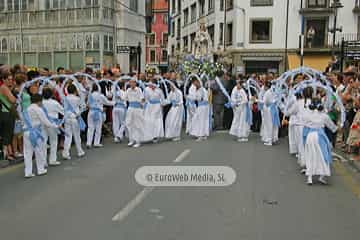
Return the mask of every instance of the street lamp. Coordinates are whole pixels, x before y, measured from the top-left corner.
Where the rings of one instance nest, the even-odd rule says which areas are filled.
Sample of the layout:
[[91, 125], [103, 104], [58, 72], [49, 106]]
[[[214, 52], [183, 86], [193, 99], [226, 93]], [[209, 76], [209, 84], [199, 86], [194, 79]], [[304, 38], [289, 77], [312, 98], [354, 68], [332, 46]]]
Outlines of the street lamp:
[[341, 0], [333, 0], [333, 4], [332, 2], [331, 7], [334, 11], [334, 22], [333, 29], [330, 30], [330, 31], [333, 35], [333, 43], [332, 41], [333, 47], [333, 53], [335, 52], [334, 47], [335, 49], [336, 41], [336, 33], [339, 32], [337, 31], [342, 32], [342, 28], [337, 28], [337, 21], [338, 9], [342, 8], [344, 7], [340, 1]]

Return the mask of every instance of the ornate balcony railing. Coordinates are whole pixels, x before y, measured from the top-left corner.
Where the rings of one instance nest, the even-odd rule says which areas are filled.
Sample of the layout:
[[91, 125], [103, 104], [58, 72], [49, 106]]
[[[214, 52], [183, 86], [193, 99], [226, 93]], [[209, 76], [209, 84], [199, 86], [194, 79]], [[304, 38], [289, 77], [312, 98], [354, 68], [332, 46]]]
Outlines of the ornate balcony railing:
[[328, 47], [331, 48], [333, 47], [338, 48], [341, 46], [342, 40], [347, 41], [360, 41], [360, 33], [338, 33], [337, 35], [336, 33], [335, 46], [333, 46], [333, 41], [332, 34], [329, 34], [328, 41]]

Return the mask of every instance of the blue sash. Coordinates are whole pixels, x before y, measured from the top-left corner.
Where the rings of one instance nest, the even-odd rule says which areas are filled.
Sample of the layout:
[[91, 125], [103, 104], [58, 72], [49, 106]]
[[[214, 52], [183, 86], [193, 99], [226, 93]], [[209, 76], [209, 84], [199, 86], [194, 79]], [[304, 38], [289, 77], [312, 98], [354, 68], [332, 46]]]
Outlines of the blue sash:
[[198, 104], [198, 106], [207, 106], [210, 104], [206, 101], [199, 101]]
[[129, 102], [129, 108], [136, 108], [141, 109], [142, 107], [141, 103], [139, 102]]
[[[70, 112], [74, 114], [76, 116], [77, 114], [75, 110], [71, 104], [65, 96], [64, 101], [64, 112], [67, 113], [65, 112]], [[86, 129], [86, 124], [82, 117], [80, 116], [75, 117], [77, 118], [80, 130], [83, 131]]]
[[161, 103], [159, 99], [151, 99], [147, 102], [149, 102], [149, 104], [154, 104], [152, 105], [159, 104]]
[[95, 124], [102, 120], [102, 116], [103, 112], [99, 107], [97, 107], [96, 103], [92, 95], [93, 94], [90, 94], [88, 100], [89, 100], [89, 104], [91, 113], [88, 114], [91, 114], [92, 119]]
[[196, 102], [193, 100], [187, 99], [186, 102], [186, 106], [192, 107], [196, 107]]
[[280, 123], [279, 110], [276, 104], [274, 103], [273, 103], [269, 106], [268, 106], [270, 109], [271, 116], [272, 118], [272, 122], [274, 126], [279, 127], [280, 127]]
[[252, 109], [251, 111], [250, 105], [251, 104], [247, 103], [246, 102], [245, 107], [246, 121], [249, 126], [252, 126], [253, 118]]
[[318, 136], [318, 143], [320, 147], [323, 157], [326, 163], [330, 165], [332, 162], [332, 157], [331, 144], [323, 128], [314, 128], [304, 127], [303, 130], [303, 141], [304, 145], [306, 144], [306, 140], [309, 133], [313, 132], [317, 132]]
[[122, 108], [126, 109], [126, 106], [124, 102], [120, 101], [121, 102], [117, 102], [115, 105], [115, 108]]
[[28, 131], [29, 133], [29, 139], [32, 146], [34, 148], [38, 147], [39, 145], [40, 144], [44, 142], [44, 138], [42, 134], [42, 130], [41, 125], [36, 126], [34, 127], [32, 126], [30, 118], [27, 111], [24, 111], [23, 114], [23, 119], [26, 126], [25, 132]]
[[258, 108], [261, 112], [263, 110], [264, 104], [263, 102], [258, 102], [257, 104], [258, 106]]

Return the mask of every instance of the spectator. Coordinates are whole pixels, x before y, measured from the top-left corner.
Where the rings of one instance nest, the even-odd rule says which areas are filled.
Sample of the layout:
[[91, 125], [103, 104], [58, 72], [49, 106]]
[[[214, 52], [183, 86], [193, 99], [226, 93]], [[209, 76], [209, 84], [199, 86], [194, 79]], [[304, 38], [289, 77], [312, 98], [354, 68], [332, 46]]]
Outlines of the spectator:
[[4, 71], [0, 74], [0, 78], [3, 83], [0, 88], [0, 132], [4, 149], [5, 158], [11, 163], [13, 163], [15, 159], [14, 153], [12, 149], [12, 140], [13, 138], [16, 113], [15, 107], [16, 99], [12, 92], [14, 85], [13, 75], [8, 71]]

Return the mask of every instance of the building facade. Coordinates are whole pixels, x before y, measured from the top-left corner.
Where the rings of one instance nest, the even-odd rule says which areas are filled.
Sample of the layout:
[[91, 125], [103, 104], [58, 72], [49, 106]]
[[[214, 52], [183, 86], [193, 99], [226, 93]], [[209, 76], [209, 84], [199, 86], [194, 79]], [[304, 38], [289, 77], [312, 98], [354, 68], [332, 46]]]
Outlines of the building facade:
[[[170, 0], [171, 31], [169, 42], [169, 52], [172, 66], [178, 64], [183, 55], [190, 52], [192, 43], [198, 28], [198, 19], [204, 19], [213, 42], [217, 59], [224, 59], [231, 63], [233, 72], [246, 73], [282, 72], [289, 68], [300, 66], [300, 39], [303, 39], [304, 47], [304, 65], [324, 70], [334, 52], [333, 44], [337, 52], [341, 39], [350, 40], [359, 40], [360, 25], [359, 0], [341, 0], [342, 8], [334, 8], [339, 1], [329, 0], [227, 0]], [[336, 15], [338, 32], [337, 30], [334, 43], [332, 31]]]
[[151, 23], [149, 24], [151, 25], [149, 33], [147, 33], [146, 38], [146, 61], [147, 69], [150, 69], [159, 73], [166, 72], [168, 69], [168, 27], [169, 29], [168, 21], [169, 17], [168, 12], [169, 5], [168, 0], [151, 0], [152, 10], [152, 15], [150, 19]]
[[[0, 0], [0, 64], [11, 64], [22, 63], [29, 66], [50, 68], [64, 67], [76, 71], [88, 66], [99, 69], [103, 66], [110, 66], [117, 63], [126, 71], [137, 67], [138, 61], [132, 61], [133, 57], [130, 51], [126, 53], [117, 53], [117, 45], [133, 45], [135, 40], [136, 47], [139, 41], [144, 47], [145, 25], [144, 13], [145, 9], [143, 1], [135, 0], [122, 1], [123, 5], [113, 0]], [[142, 63], [143, 67], [145, 62], [143, 57]]]

